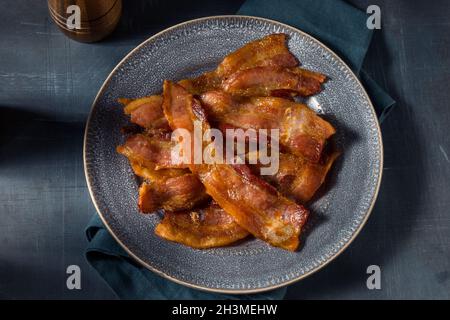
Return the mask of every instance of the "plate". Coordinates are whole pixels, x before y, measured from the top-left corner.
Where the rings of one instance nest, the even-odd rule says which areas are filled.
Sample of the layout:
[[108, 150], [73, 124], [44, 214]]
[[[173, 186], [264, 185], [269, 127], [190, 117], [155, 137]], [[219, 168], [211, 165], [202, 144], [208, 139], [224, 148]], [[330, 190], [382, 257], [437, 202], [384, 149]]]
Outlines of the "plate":
[[[217, 16], [198, 19], [179, 24], [154, 35], [130, 52], [109, 75], [96, 97], [87, 123], [84, 144], [84, 160], [86, 179], [93, 202], [101, 218], [112, 235], [130, 255], [146, 267], [160, 275], [181, 284], [204, 290], [227, 293], [251, 293], [274, 289], [304, 278], [322, 268], [340, 254], [355, 238], [368, 218], [375, 201], [381, 180], [383, 159], [382, 139], [377, 118], [369, 98], [360, 82], [347, 65], [334, 53], [319, 41], [299, 30], [278, 22], [256, 17], [242, 16]], [[311, 215], [301, 238], [301, 249], [294, 253], [272, 247], [257, 239], [251, 239], [229, 247], [199, 250], [164, 240], [154, 234], [154, 227], [162, 219], [160, 214], [141, 215], [137, 209], [138, 181], [131, 169], [126, 158], [116, 153], [115, 148], [125, 140], [120, 129], [129, 122], [116, 101], [120, 97], [136, 98], [159, 93], [164, 79], [178, 80], [199, 75], [205, 71], [214, 69], [224, 56], [247, 43], [272, 33], [287, 33], [290, 38], [288, 44], [291, 51], [306, 68], [326, 74], [329, 78], [320, 94], [305, 100], [308, 105], [333, 124], [337, 130], [335, 142], [344, 152], [336, 163], [321, 194], [309, 206]]]

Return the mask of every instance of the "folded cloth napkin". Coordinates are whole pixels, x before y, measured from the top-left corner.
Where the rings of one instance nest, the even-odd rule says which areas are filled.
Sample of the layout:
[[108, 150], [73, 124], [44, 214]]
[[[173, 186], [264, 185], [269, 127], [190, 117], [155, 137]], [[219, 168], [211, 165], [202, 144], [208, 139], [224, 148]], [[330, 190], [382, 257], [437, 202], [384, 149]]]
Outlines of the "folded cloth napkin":
[[[298, 28], [319, 39], [339, 54], [361, 78], [373, 102], [381, 121], [385, 118], [390, 108], [394, 103], [393, 99], [380, 88], [368, 75], [361, 71], [361, 67], [372, 36], [372, 30], [367, 29], [366, 24], [367, 16], [359, 10], [340, 0], [247, 0], [239, 10], [238, 14], [264, 17], [282, 22]], [[283, 299], [287, 288], [279, 289], [263, 293], [250, 295], [231, 295], [207, 293], [180, 285], [165, 279], [146, 269], [132, 259], [110, 235], [96, 214], [87, 225], [86, 233], [89, 243], [86, 253], [86, 257], [91, 266], [95, 268], [100, 275], [109, 285], [119, 298], [126, 299]]]
[[367, 51], [372, 38], [373, 30], [367, 28], [366, 23], [368, 16], [363, 12], [341, 0], [246, 0], [239, 10], [237, 14], [257, 16], [275, 20], [297, 28], [313, 36], [328, 46], [342, 58], [360, 78], [371, 99], [380, 122], [384, 120], [396, 102], [374, 81], [361, 69]]
[[86, 253], [86, 257], [89, 263], [94, 267], [120, 299], [178, 299], [182, 300], [193, 299], [202, 299], [204, 300], [213, 299], [283, 299], [286, 289], [284, 288], [258, 294], [248, 295], [231, 295], [210, 293], [186, 287], [165, 279], [152, 272], [133, 260], [113, 238], [106, 229], [99, 217], [96, 213], [92, 218], [87, 227], [86, 232], [89, 243]]

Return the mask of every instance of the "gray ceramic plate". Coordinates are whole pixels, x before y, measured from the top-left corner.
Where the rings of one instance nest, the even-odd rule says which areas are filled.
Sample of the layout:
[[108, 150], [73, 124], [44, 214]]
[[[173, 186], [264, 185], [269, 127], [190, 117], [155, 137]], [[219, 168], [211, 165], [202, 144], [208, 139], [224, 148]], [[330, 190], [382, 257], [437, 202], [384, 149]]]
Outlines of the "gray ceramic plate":
[[[277, 22], [255, 17], [237, 16], [219, 16], [199, 19], [177, 25], [152, 37], [140, 45], [123, 59], [106, 80], [95, 99], [86, 129], [84, 148], [85, 171], [92, 199], [103, 221], [111, 233], [130, 255], [147, 267], [160, 275], [185, 285], [211, 291], [234, 293], [247, 293], [267, 290], [283, 286], [305, 277], [322, 268], [342, 252], [358, 234], [368, 217], [375, 201], [381, 178], [383, 157], [382, 142], [378, 122], [372, 105], [363, 87], [349, 68], [338, 56], [320, 42], [299, 30]], [[158, 238], [153, 232], [155, 225], [161, 220], [161, 215], [140, 215], [137, 210], [138, 183], [125, 158], [115, 153], [115, 147], [125, 139], [119, 131], [128, 121], [116, 103], [118, 97], [138, 97], [159, 93], [164, 79], [177, 80], [198, 75], [214, 68], [224, 56], [248, 42], [271, 33], [284, 32], [290, 36], [289, 47], [306, 68], [319, 71], [329, 76], [329, 80], [320, 94], [307, 100], [307, 104], [333, 123], [337, 129], [336, 140], [344, 152], [332, 171], [325, 189], [310, 207], [312, 214], [303, 236], [301, 249], [294, 253], [272, 247], [259, 240], [252, 239], [230, 247], [205, 250], [197, 250]]]

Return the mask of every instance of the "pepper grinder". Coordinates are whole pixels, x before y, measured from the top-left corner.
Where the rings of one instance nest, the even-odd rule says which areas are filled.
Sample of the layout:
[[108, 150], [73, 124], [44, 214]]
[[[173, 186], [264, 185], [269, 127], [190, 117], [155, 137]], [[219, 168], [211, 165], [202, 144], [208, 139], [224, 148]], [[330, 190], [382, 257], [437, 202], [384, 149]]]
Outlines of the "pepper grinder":
[[56, 24], [64, 34], [73, 39], [82, 42], [93, 42], [98, 41], [104, 38], [112, 32], [118, 24], [122, 11], [122, 0], [48, 0], [48, 6], [50, 15]]

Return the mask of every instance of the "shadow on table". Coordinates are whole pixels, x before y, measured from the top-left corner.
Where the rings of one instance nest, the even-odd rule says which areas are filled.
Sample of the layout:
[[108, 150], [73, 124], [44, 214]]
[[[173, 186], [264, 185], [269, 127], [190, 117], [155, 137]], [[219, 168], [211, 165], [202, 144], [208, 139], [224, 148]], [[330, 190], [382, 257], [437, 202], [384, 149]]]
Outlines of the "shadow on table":
[[3, 168], [14, 167], [16, 172], [19, 167], [25, 168], [30, 165], [36, 165], [50, 157], [50, 154], [58, 153], [62, 155], [79, 151], [80, 163], [82, 159], [82, 147], [84, 128], [84, 123], [74, 122], [63, 122], [57, 121], [52, 116], [32, 111], [32, 108], [18, 107], [8, 107], [0, 106], [0, 164]]
[[118, 26], [114, 32], [110, 36], [100, 43], [104, 45], [113, 44], [117, 42], [135, 42], [137, 44], [158, 32], [179, 23], [193, 19], [207, 16], [233, 14], [239, 9], [244, 0], [213, 1], [207, 0], [190, 1], [170, 0], [135, 0], [131, 1], [123, 1], [123, 7], [122, 16]]

